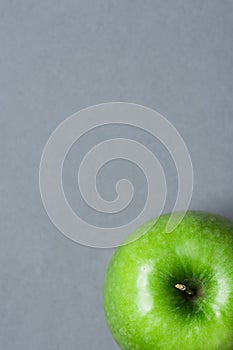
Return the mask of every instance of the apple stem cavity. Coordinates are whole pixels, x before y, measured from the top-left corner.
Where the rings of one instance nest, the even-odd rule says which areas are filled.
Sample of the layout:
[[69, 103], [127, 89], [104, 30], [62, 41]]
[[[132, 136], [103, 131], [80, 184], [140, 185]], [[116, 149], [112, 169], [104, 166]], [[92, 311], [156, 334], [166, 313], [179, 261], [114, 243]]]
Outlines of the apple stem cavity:
[[181, 291], [183, 291], [187, 293], [188, 295], [192, 296], [196, 293], [195, 292], [188, 288], [187, 287], [186, 285], [182, 284], [176, 284], [175, 287]]

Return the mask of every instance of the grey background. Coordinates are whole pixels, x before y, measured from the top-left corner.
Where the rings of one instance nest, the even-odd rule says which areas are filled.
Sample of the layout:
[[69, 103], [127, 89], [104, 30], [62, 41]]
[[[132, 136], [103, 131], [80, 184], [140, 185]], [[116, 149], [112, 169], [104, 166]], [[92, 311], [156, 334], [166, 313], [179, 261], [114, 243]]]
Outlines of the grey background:
[[[118, 349], [105, 324], [102, 303], [102, 291], [106, 267], [114, 249], [101, 250], [89, 248], [73, 243], [57, 231], [48, 218], [42, 206], [38, 185], [38, 167], [43, 148], [50, 134], [65, 118], [84, 107], [103, 102], [116, 101], [134, 102], [153, 108], [169, 119], [182, 135], [189, 149], [194, 167], [195, 181], [191, 208], [213, 211], [233, 219], [232, 165], [233, 97], [233, 4], [232, 0], [188, 1], [121, 1], [104, 0], [94, 1], [43, 1], [14, 1], [2, 0], [0, 7], [0, 90], [1, 121], [0, 155], [1, 196], [0, 221], [1, 225], [0, 248], [0, 348], [6, 350], [31, 350]], [[119, 128], [117, 132], [131, 133], [153, 147], [167, 174], [169, 193], [166, 209], [172, 208], [176, 192], [176, 174], [171, 160], [156, 142], [131, 130], [124, 131]], [[64, 175], [64, 181], [70, 201], [78, 208], [78, 199], [71, 193], [74, 185], [73, 166], [79, 155], [77, 145], [76, 156], [73, 148], [69, 157]], [[102, 174], [105, 180], [98, 179], [101, 192], [107, 197], [114, 196], [114, 184], [107, 184], [106, 176], [113, 171], [105, 169]], [[143, 177], [138, 173], [133, 180], [139, 189], [135, 211], [145, 190]], [[134, 174], [134, 168], [119, 163], [117, 174], [122, 171]], [[117, 130], [104, 130], [100, 138]], [[87, 137], [83, 147], [92, 142]]]

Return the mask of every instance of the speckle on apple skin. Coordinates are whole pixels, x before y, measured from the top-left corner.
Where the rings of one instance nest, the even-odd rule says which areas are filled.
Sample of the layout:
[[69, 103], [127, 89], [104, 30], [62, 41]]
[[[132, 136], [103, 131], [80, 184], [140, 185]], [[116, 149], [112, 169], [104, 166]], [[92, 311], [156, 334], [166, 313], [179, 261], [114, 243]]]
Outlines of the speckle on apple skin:
[[[157, 349], [168, 350], [217, 350], [221, 349], [228, 350], [233, 349], [233, 222], [219, 215], [198, 211], [188, 211], [179, 226], [170, 233], [165, 233], [165, 226], [171, 214], [163, 215], [158, 219], [148, 232], [135, 241], [120, 247], [115, 251], [107, 271], [104, 289], [104, 305], [107, 323], [116, 341], [123, 350], [153, 350]], [[198, 280], [198, 287], [195, 301], [186, 293], [175, 288], [176, 283], [184, 284], [188, 282], [195, 287]], [[143, 233], [147, 223], [140, 228]]]

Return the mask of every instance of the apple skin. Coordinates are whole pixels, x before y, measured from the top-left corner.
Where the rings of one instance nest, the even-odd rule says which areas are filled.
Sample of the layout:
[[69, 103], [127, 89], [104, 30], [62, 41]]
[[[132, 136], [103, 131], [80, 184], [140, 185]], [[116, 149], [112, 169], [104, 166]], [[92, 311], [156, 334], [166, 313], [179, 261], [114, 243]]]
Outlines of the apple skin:
[[[107, 270], [104, 288], [104, 306], [107, 323], [115, 340], [122, 350], [171, 350], [198, 350], [233, 349], [233, 224], [230, 220], [218, 215], [200, 211], [188, 211], [180, 224], [170, 233], [165, 233], [166, 224], [171, 214], [161, 215], [151, 228], [152, 220], [142, 225], [137, 232], [144, 232], [145, 228], [150, 227], [149, 231], [133, 242], [123, 245], [116, 250], [111, 260]], [[191, 289], [194, 295], [189, 294], [174, 287], [179, 283]]]

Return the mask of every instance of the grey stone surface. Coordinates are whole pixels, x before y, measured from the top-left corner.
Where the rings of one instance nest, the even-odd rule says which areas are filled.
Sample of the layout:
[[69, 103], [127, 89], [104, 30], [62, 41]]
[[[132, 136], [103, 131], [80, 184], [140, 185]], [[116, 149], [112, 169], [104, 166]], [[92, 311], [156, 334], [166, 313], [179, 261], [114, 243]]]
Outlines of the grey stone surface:
[[[113, 101], [133, 102], [153, 108], [170, 120], [184, 138], [193, 162], [195, 179], [193, 196], [190, 208], [213, 211], [233, 219], [233, 194], [232, 190], [233, 168], [232, 156], [233, 110], [233, 40], [233, 2], [229, 0], [181, 1], [139, 1], [85, 0], [14, 1], [2, 0], [0, 7], [0, 104], [1, 108], [0, 123], [0, 189], [1, 193], [0, 214], [1, 231], [0, 238], [0, 348], [6, 350], [91, 350], [117, 349], [105, 323], [102, 305], [102, 293], [105, 271], [114, 249], [102, 250], [84, 247], [69, 240], [57, 231], [50, 221], [42, 205], [38, 184], [38, 170], [42, 150], [50, 134], [60, 122], [73, 113], [85, 107], [99, 103]], [[139, 134], [134, 130], [119, 130], [117, 132], [131, 132], [138, 138], [151, 145], [164, 167], [167, 176], [169, 193], [166, 209], [172, 208], [175, 199], [177, 182], [176, 173], [170, 158], [158, 143]], [[66, 189], [71, 202], [78, 208], [72, 183], [69, 179], [75, 160], [75, 154], [68, 159], [64, 179]], [[141, 188], [143, 198], [144, 179], [130, 165], [119, 164], [118, 172], [125, 171], [133, 173], [135, 183]], [[114, 192], [99, 178], [100, 192], [110, 199]], [[116, 132], [109, 129], [102, 133]]]

